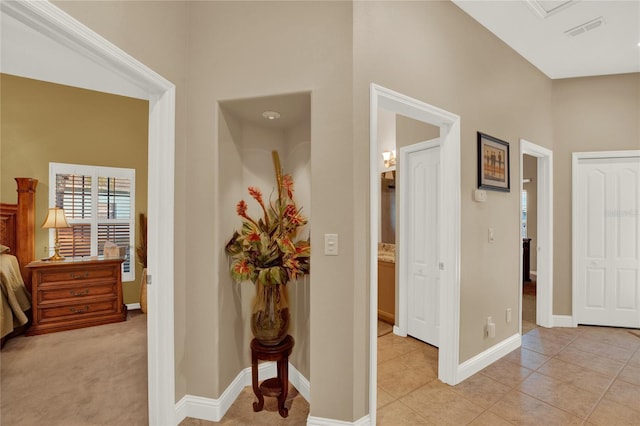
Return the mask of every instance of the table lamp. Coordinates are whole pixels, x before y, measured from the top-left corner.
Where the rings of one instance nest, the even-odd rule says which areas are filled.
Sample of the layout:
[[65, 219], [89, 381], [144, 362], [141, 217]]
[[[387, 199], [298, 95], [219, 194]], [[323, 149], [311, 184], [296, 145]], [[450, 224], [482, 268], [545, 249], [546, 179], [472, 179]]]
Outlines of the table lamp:
[[50, 257], [42, 260], [55, 261], [63, 260], [66, 258], [64, 256], [60, 255], [59, 251], [60, 247], [58, 235], [58, 228], [66, 228], [70, 227], [66, 219], [64, 210], [62, 208], [55, 207], [49, 208], [47, 216], [43, 224], [42, 223], [42, 228], [50, 228], [55, 229], [55, 251], [54, 255]]

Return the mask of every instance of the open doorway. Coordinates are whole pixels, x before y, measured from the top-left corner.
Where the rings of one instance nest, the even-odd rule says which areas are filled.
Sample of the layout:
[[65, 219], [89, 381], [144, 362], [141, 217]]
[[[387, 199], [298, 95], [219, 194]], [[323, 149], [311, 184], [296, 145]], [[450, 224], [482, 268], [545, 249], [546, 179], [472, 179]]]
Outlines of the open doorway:
[[[526, 238], [533, 236], [528, 243], [529, 256], [529, 281], [535, 276], [535, 304], [532, 312], [527, 312], [528, 318], [532, 318], [533, 326], [553, 327], [552, 303], [553, 287], [553, 153], [548, 149], [522, 139], [520, 139], [520, 190], [522, 195], [526, 189], [527, 205], [521, 202], [520, 216], [522, 221], [526, 217], [526, 233], [528, 237], [524, 237], [525, 225], [521, 226], [521, 232], [519, 236], [522, 242], [520, 293], [520, 313], [521, 335], [526, 333], [531, 325], [524, 321], [525, 309], [531, 310], [530, 300], [525, 301], [524, 294], [525, 290], [531, 293], [532, 287], [526, 278], [525, 251]], [[535, 192], [534, 207], [531, 198]], [[530, 267], [532, 258], [534, 266]], [[528, 178], [529, 182], [525, 183]]]
[[168, 424], [173, 422], [175, 411], [174, 314], [174, 252], [168, 248], [174, 247], [174, 156], [175, 134], [175, 86], [153, 71], [71, 17], [49, 2], [2, 2], [2, 71], [9, 74], [115, 94], [140, 98], [149, 100], [148, 203], [148, 256], [149, 274], [154, 277], [153, 286], [149, 286], [147, 296], [149, 309], [147, 323], [149, 424]]
[[[375, 425], [377, 397], [377, 349], [378, 265], [376, 261], [378, 256], [380, 200], [381, 196], [380, 162], [381, 158], [378, 125], [380, 111], [385, 110], [438, 128], [441, 146], [439, 154], [441, 169], [439, 185], [442, 196], [441, 211], [446, 211], [438, 230], [440, 259], [439, 266], [441, 280], [446, 281], [449, 285], [442, 289], [438, 297], [439, 301], [440, 344], [438, 360], [438, 378], [443, 382], [454, 385], [458, 382], [460, 274], [459, 269], [460, 247], [460, 118], [456, 115], [372, 83], [370, 103], [370, 271], [370, 354], [369, 409], [371, 420]], [[402, 334], [401, 325], [394, 332]]]
[[536, 248], [538, 240], [537, 235], [537, 165], [538, 161], [536, 157], [525, 154], [523, 156], [523, 174], [521, 198], [522, 207], [521, 222], [522, 250], [523, 254], [522, 265], [522, 334], [525, 334], [537, 327], [536, 318], [537, 252]]

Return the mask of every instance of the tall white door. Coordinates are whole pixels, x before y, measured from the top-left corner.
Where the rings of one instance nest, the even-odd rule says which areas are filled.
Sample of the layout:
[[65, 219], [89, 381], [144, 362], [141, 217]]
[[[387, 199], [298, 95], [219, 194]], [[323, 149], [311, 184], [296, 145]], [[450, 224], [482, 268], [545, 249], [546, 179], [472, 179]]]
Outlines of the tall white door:
[[435, 346], [439, 346], [439, 286], [440, 282], [439, 259], [439, 238], [438, 231], [440, 219], [439, 215], [440, 199], [439, 189], [440, 185], [440, 148], [436, 141], [431, 147], [409, 153], [407, 168], [408, 182], [400, 182], [400, 185], [407, 185], [409, 201], [402, 203], [408, 210], [406, 217], [408, 230], [407, 277], [408, 314], [407, 333], [412, 336]]
[[626, 327], [640, 327], [640, 157], [618, 158], [578, 159], [574, 189], [575, 196], [574, 217], [576, 224], [574, 235], [575, 275], [575, 321], [580, 324]]

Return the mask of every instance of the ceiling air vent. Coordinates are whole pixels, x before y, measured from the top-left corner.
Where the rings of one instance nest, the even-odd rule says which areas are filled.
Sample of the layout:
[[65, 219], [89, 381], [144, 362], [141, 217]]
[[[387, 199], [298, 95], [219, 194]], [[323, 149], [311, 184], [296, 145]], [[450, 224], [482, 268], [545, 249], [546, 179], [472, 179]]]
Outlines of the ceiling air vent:
[[605, 23], [603, 17], [599, 17], [582, 24], [565, 31], [565, 34], [570, 37], [574, 37], [587, 32], [595, 29], [601, 26]]

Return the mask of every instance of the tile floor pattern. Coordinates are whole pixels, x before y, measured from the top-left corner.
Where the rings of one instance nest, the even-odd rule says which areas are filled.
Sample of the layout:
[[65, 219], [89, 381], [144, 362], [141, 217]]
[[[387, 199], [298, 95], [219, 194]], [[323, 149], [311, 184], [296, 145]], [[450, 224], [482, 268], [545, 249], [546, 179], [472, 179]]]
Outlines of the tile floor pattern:
[[443, 384], [437, 380], [437, 349], [410, 338], [404, 339], [392, 334], [379, 338], [378, 393], [378, 425], [553, 425], [640, 425], [640, 330], [583, 326], [576, 328], [536, 328], [523, 336], [522, 347], [454, 387]]
[[[522, 347], [456, 386], [449, 386], [437, 381], [437, 349], [411, 338], [401, 338], [391, 333], [378, 338], [378, 406], [377, 424], [382, 426], [427, 425], [576, 425], [601, 426], [640, 425], [640, 330], [582, 326], [577, 328], [536, 328], [523, 336]], [[253, 413], [250, 407], [254, 397], [249, 387], [245, 389], [222, 420], [222, 424], [245, 425], [305, 425], [309, 409], [307, 402], [299, 395], [293, 395], [287, 404], [291, 409], [289, 419], [280, 418], [267, 397], [267, 412]], [[202, 426], [214, 423], [186, 418], [180, 426]]]

